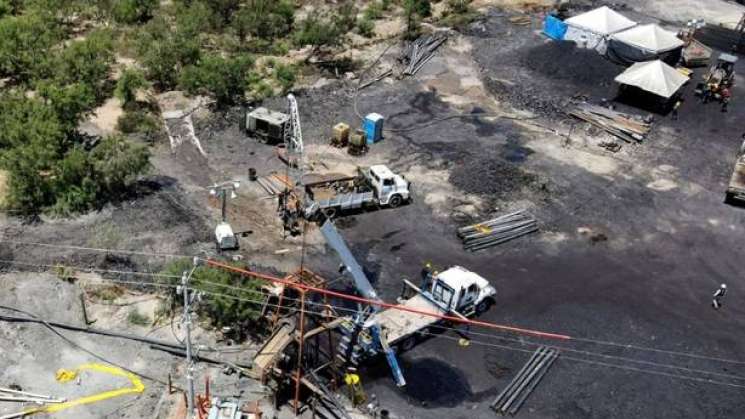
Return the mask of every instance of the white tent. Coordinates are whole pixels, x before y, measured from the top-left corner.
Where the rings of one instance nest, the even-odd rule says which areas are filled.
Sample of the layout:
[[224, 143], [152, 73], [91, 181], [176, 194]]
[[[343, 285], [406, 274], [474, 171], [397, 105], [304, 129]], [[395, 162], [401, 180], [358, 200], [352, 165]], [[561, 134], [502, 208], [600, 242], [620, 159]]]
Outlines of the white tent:
[[622, 84], [633, 86], [643, 90], [665, 98], [669, 98], [675, 94], [689, 79], [672, 67], [659, 60], [636, 63], [614, 79], [615, 81]]
[[612, 35], [612, 39], [634, 47], [652, 52], [659, 53], [673, 50], [683, 46], [684, 42], [677, 37], [675, 33], [665, 30], [654, 24], [640, 25], [630, 29]]
[[605, 6], [590, 11], [570, 18], [564, 21], [568, 27], [564, 39], [574, 41], [582, 47], [597, 49], [601, 54], [605, 52], [607, 37], [612, 34], [628, 29], [636, 25], [637, 23]]

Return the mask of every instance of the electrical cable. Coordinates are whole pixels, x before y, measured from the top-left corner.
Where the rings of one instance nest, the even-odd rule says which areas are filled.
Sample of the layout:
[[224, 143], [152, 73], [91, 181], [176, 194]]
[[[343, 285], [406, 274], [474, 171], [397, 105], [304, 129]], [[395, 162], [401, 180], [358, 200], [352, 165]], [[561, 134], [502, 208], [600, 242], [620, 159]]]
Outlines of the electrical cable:
[[[745, 377], [734, 375], [696, 369], [674, 365], [642, 360], [575, 349], [564, 346], [550, 345], [550, 346], [565, 352], [572, 352], [589, 356], [593, 356], [646, 365], [662, 368], [674, 369], [687, 372], [724, 377], [732, 379], [745, 381]], [[456, 328], [449, 327], [438, 325], [432, 325], [431, 327], [454, 331], [458, 333], [481, 335], [496, 339], [518, 343], [522, 345], [542, 346], [541, 344], [533, 342], [528, 342], [505, 337], [467, 331], [465, 332]], [[199, 292], [209, 295], [273, 307], [284, 307], [289, 309], [289, 307], [273, 304], [260, 300], [243, 298], [226, 294], [211, 292], [209, 291], [199, 290]], [[320, 306], [325, 308], [330, 307], [336, 310], [348, 312], [355, 315], [358, 311], [354, 309], [326, 304], [306, 301], [306, 304], [311, 304]], [[309, 310], [305, 311], [309, 313], [334, 318], [341, 318], [342, 316], [334, 315], [324, 312]], [[300, 299], [288, 297], [283, 297], [284, 300], [289, 300], [300, 301]], [[439, 334], [426, 333], [421, 330], [419, 333], [439, 336]], [[271, 294], [258, 292], [263, 295], [270, 296]], [[300, 310], [294, 309], [295, 313]], [[125, 281], [129, 283], [133, 281]]]
[[[626, 344], [583, 338], [572, 337], [572, 340], [582, 342], [606, 346], [610, 346], [628, 349], [661, 353], [669, 355], [712, 361], [735, 364], [745, 365], [745, 361], [722, 358], [655, 348], [630, 344]], [[202, 280], [202, 283], [214, 286], [235, 290], [241, 292], [248, 292], [261, 293], [260, 291], [248, 290], [244, 288]], [[132, 271], [115, 271], [99, 269], [100, 272], [110, 272], [117, 273], [124, 272], [137, 275], [171, 277], [176, 277], [178, 276]], [[51, 265], [35, 264], [3, 260], [0, 259], [0, 262], [30, 266], [55, 267], [61, 265]], [[469, 334], [492, 337], [498, 339], [505, 339], [505, 337], [472, 331], [468, 331]], [[134, 285], [152, 285], [162, 287], [164, 284], [135, 282], [125, 282]], [[356, 312], [356, 310], [345, 308], [338, 306], [333, 307], [343, 311]], [[73, 268], [88, 269], [74, 266], [65, 266], [62, 267]], [[282, 297], [283, 299], [300, 301], [289, 297]], [[321, 304], [310, 301], [308, 304], [317, 305]]]
[[60, 332], [46, 320], [40, 318], [34, 314], [27, 311], [3, 305], [0, 305], [0, 309], [20, 313], [40, 322], [49, 330], [71, 346], [97, 359], [102, 362], [115, 366], [123, 370], [153, 382], [166, 386], [169, 384], [164, 381], [143, 373], [138, 372], [118, 363], [111, 361], [104, 357], [88, 349], [69, 338]]
[[[567, 356], [562, 356], [563, 359], [632, 371], [695, 381], [740, 388], [745, 388], [745, 385], [729, 383], [705, 378], [655, 371], [645, 370], [638, 368]], [[662, 368], [677, 369], [699, 374], [720, 376], [745, 381], [745, 377], [731, 375], [670, 365], [632, 359], [571, 349], [550, 345], [558, 349], [577, 352], [592, 356], [610, 357], [619, 360], [646, 364]], [[277, 307], [284, 307], [279, 305], [260, 300], [247, 299], [229, 295], [200, 290], [204, 294], [234, 299], [247, 302]], [[471, 343], [510, 350], [530, 353], [532, 350], [523, 349], [500, 345], [482, 341], [470, 340]], [[135, 281], [123, 281], [106, 279], [111, 282], [145, 285], [153, 285], [174, 288], [178, 285], [164, 284], [154, 284]], [[310, 310], [304, 310], [308, 313], [334, 318], [343, 317], [325, 312], [321, 312]], [[440, 334], [436, 334], [424, 331], [418, 333], [454, 340], [458, 339]], [[336, 306], [330, 306], [341, 311], [357, 312], [357, 310]], [[458, 329], [441, 326], [434, 326], [441, 328], [463, 333]], [[512, 340], [521, 344], [536, 344], [522, 341]], [[291, 309], [297, 313], [299, 309]], [[324, 306], [330, 305], [315, 303]], [[268, 293], [261, 293], [268, 296]], [[500, 339], [502, 337], [494, 337]]]

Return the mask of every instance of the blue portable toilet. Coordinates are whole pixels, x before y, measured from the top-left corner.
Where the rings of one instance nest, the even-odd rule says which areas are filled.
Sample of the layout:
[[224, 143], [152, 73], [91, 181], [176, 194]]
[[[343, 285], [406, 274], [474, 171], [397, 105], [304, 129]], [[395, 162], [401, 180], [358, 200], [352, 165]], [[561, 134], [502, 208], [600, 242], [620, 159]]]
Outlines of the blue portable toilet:
[[363, 123], [363, 129], [365, 133], [367, 142], [368, 145], [379, 141], [382, 139], [384, 118], [382, 115], [375, 113], [371, 113], [366, 116]]

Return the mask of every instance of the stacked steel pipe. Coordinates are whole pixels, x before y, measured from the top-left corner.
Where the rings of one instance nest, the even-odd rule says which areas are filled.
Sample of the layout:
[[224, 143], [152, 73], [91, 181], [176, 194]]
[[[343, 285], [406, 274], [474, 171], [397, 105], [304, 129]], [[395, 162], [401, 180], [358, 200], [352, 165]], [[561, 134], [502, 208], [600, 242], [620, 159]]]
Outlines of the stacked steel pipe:
[[404, 75], [414, 75], [433, 57], [435, 52], [447, 39], [447, 34], [443, 33], [437, 33], [430, 35], [421, 37], [412, 42], [407, 49], [405, 53], [405, 59], [408, 63], [407, 67], [403, 72]]
[[559, 355], [558, 349], [541, 346], [537, 350], [509, 384], [497, 397], [491, 404], [491, 408], [496, 412], [503, 415], [508, 414], [515, 415], [525, 402], [529, 396], [535, 389]]
[[463, 242], [464, 249], [471, 251], [475, 251], [480, 250], [503, 243], [528, 234], [538, 231], [537, 220], [526, 212], [521, 210], [483, 222], [459, 228], [457, 233]]

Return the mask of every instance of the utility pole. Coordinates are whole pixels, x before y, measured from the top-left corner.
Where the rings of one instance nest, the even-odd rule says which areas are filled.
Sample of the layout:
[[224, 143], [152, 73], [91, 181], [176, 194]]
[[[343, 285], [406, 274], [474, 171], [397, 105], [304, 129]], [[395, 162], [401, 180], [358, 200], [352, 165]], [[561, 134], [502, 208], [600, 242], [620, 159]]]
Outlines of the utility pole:
[[225, 222], [227, 217], [226, 215], [227, 195], [229, 191], [231, 199], [236, 198], [235, 190], [239, 188], [240, 183], [237, 181], [226, 181], [221, 183], [214, 185], [210, 187], [210, 194], [219, 197], [221, 200], [221, 218], [222, 222]]
[[180, 291], [183, 295], [184, 305], [183, 323], [186, 330], [186, 354], [187, 366], [186, 370], [187, 390], [187, 418], [192, 418], [194, 414], [194, 402], [195, 398], [194, 383], [194, 363], [192, 357], [191, 334], [191, 304], [193, 295], [189, 295], [189, 280], [194, 270], [193, 268], [191, 272], [184, 271], [182, 275], [181, 282]]

